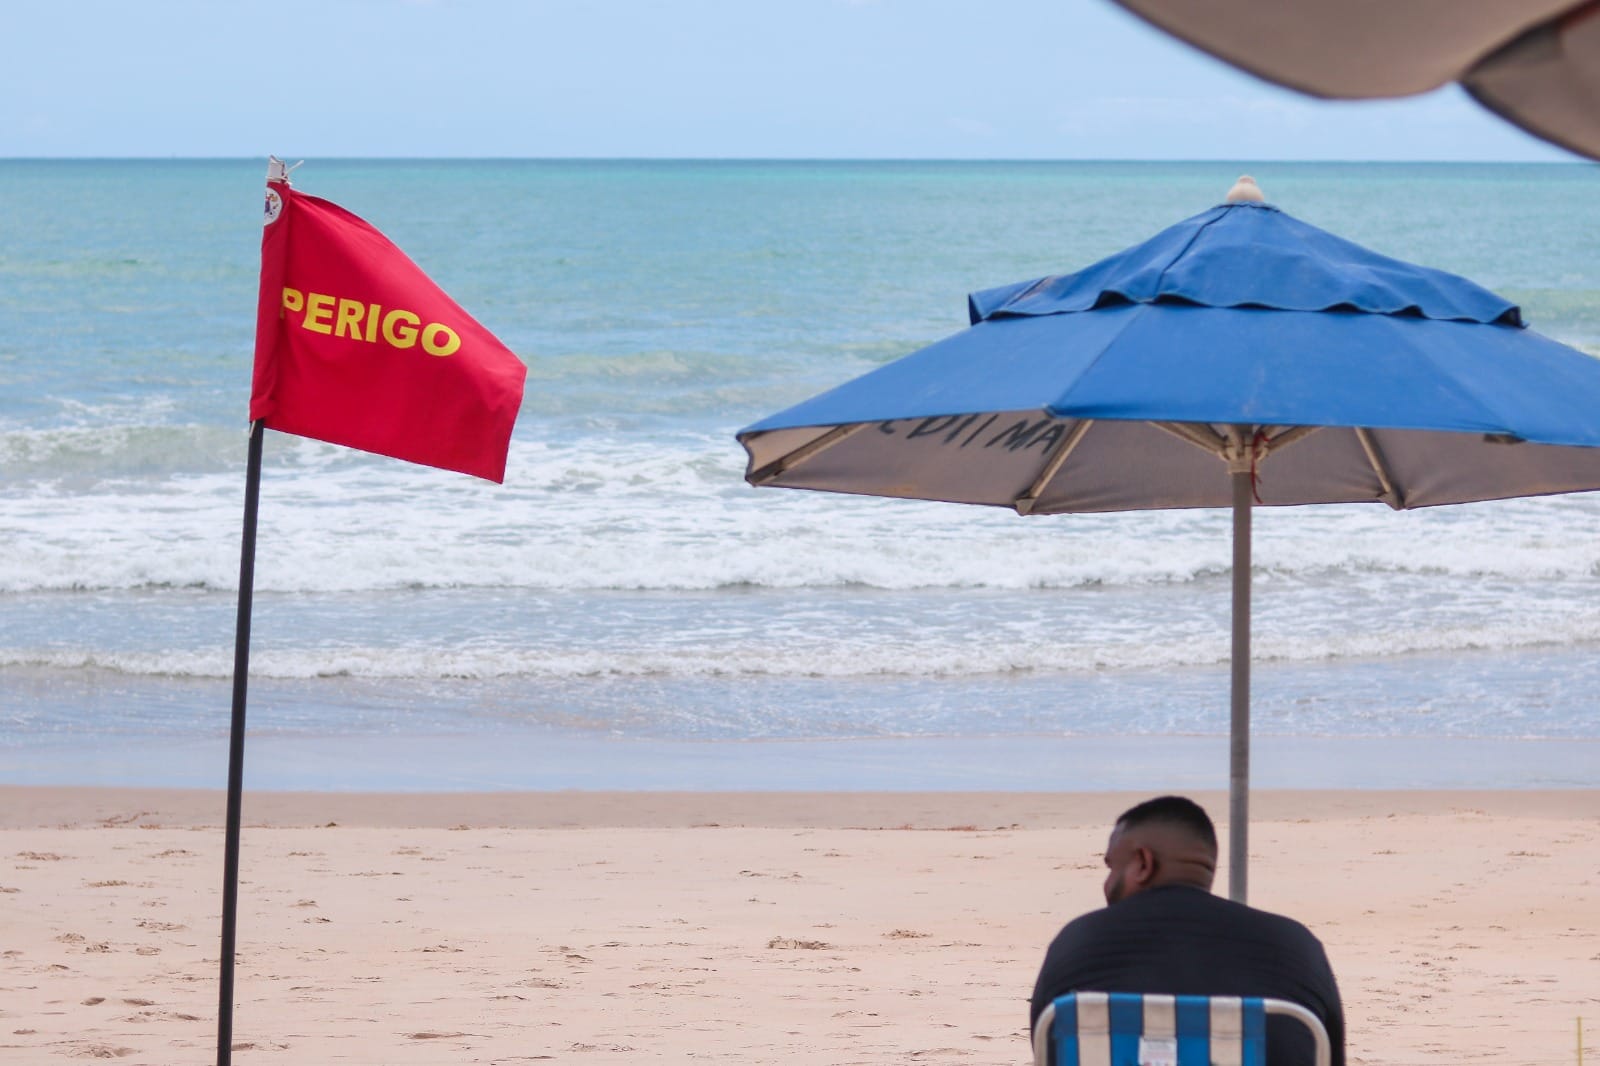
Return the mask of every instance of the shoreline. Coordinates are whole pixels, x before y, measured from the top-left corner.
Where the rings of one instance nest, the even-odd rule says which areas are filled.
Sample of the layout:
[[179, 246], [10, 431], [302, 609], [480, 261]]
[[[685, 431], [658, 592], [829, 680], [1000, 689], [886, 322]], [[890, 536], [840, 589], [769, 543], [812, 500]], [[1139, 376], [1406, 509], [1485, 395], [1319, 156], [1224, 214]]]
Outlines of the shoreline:
[[[312, 736], [251, 735], [245, 751], [245, 790], [408, 793], [592, 791], [1017, 792], [1174, 791], [1226, 788], [1229, 739], [1219, 735], [1014, 735], [812, 739], [668, 740], [526, 729], [471, 733]], [[1600, 738], [1526, 739], [1433, 737], [1323, 737], [1258, 735], [1252, 739], [1251, 782], [1257, 789], [1600, 789]], [[224, 788], [227, 775], [227, 737], [204, 738], [127, 736], [90, 742], [65, 737], [0, 748], [0, 781], [11, 785]]]
[[[1045, 830], [1106, 827], [1122, 810], [1160, 791], [1145, 789], [1072, 792], [998, 791], [665, 791], [581, 790], [424, 793], [408, 792], [245, 791], [243, 817], [245, 829], [346, 828], [389, 829], [682, 829], [717, 828], [867, 830]], [[1251, 822], [1437, 816], [1468, 813], [1532, 819], [1600, 819], [1600, 788], [1504, 790], [1490, 789], [1258, 789], [1250, 795]], [[0, 785], [0, 830], [127, 828], [156, 829], [222, 828], [226, 794], [213, 789]], [[1228, 796], [1221, 790], [1185, 791], [1224, 825]]]

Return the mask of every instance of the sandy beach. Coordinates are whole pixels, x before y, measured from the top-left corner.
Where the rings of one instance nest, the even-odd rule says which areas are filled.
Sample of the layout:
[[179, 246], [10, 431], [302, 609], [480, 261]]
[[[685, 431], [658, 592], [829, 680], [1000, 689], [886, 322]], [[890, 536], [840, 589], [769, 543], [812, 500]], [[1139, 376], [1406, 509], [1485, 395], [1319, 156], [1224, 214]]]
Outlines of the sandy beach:
[[[1044, 945], [1064, 920], [1099, 904], [1100, 854], [1109, 819], [1145, 794], [935, 793], [555, 793], [422, 795], [263, 793], [246, 797], [234, 1059], [241, 1063], [773, 1062], [788, 1054], [823, 1063], [1025, 1062], [1025, 1005]], [[1251, 902], [1301, 918], [1323, 938], [1343, 987], [1353, 1063], [1566, 1063], [1578, 1060], [1577, 1019], [1600, 1032], [1600, 792], [1269, 792], [1255, 796]], [[150, 1064], [207, 1063], [214, 1055], [223, 797], [211, 791], [4, 787], [0, 805], [0, 1063], [34, 1064], [95, 1057]], [[1215, 814], [1227, 809], [1222, 795], [1198, 795]]]

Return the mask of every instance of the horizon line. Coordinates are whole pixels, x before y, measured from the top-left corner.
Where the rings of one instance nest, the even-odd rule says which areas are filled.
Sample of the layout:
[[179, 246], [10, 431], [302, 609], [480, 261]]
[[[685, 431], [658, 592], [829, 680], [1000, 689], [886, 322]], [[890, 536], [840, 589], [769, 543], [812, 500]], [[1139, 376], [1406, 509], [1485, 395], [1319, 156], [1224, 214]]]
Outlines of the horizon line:
[[[1519, 166], [1595, 166], [1597, 161], [1585, 159], [1410, 159], [1198, 157], [1190, 158], [1101, 157], [957, 157], [919, 156], [672, 156], [572, 155], [568, 156], [466, 155], [415, 156], [411, 155], [329, 155], [304, 158], [336, 162], [489, 162], [598, 163], [675, 163], [914, 164], [1008, 164], [1205, 165], [1234, 164], [1250, 166], [1279, 165], [1365, 165], [1427, 166], [1488, 165]], [[0, 162], [239, 162], [265, 160], [268, 155], [172, 155], [0, 155]]]

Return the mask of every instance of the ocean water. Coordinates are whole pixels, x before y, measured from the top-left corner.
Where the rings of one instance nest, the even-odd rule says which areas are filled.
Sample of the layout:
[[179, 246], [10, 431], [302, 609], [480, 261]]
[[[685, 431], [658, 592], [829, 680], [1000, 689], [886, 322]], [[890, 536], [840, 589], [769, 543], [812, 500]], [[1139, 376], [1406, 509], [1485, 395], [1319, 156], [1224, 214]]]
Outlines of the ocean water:
[[[1078, 268], [1214, 204], [1245, 169], [1284, 210], [1386, 253], [1464, 274], [1520, 303], [1534, 329], [1600, 356], [1600, 171], [1588, 165], [310, 161], [294, 180], [374, 222], [530, 366], [504, 487], [273, 433], [266, 440], [251, 678], [249, 782], [265, 787], [1220, 787], [1225, 783], [1231, 526], [1223, 511], [1028, 518], [985, 509], [748, 488], [734, 431], [749, 422], [964, 327], [967, 291]], [[220, 785], [228, 721], [263, 161], [10, 161], [0, 170], [0, 780]], [[1363, 506], [1260, 510], [1255, 518], [1257, 780], [1270, 785], [1600, 785], [1600, 496], [1580, 495], [1399, 513]]]

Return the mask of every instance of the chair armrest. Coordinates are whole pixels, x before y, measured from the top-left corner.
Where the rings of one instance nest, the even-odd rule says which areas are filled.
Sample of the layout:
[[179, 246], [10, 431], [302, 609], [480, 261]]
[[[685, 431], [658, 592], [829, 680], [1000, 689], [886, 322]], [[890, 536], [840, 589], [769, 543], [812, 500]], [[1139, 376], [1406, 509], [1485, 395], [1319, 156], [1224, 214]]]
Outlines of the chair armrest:
[[1321, 1020], [1309, 1009], [1297, 1003], [1278, 999], [1267, 998], [1262, 1001], [1265, 1012], [1269, 1015], [1279, 1015], [1292, 1017], [1300, 1021], [1310, 1031], [1315, 1043], [1316, 1066], [1330, 1066], [1331, 1058], [1331, 1041]]

